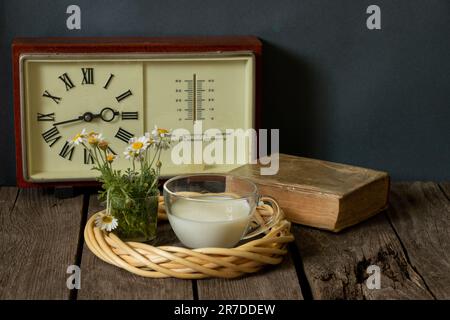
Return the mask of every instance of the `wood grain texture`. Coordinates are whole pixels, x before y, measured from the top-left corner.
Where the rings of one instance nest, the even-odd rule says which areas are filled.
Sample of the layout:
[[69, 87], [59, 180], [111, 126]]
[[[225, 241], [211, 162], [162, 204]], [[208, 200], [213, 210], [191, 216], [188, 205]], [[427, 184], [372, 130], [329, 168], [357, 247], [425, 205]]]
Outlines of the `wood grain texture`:
[[13, 207], [15, 196], [18, 192], [16, 188], [2, 188], [0, 190], [0, 197], [2, 204], [0, 211], [0, 299], [69, 299], [70, 293], [66, 285], [68, 275], [66, 271], [68, 266], [76, 263], [77, 248], [82, 214], [82, 197], [62, 200], [56, 199], [53, 194], [43, 190], [21, 190]]
[[[306, 275], [314, 299], [433, 299], [422, 279], [414, 270], [410, 264], [394, 231], [384, 213], [358, 225], [337, 234], [299, 226], [295, 227], [294, 232]], [[368, 265], [376, 265], [380, 267], [381, 273], [381, 289], [368, 289], [365, 282], [369, 276], [366, 272]]]
[[422, 277], [430, 290], [437, 299], [450, 299], [450, 200], [444, 193], [449, 191], [448, 184], [443, 184], [442, 190], [437, 183], [427, 182], [415, 182], [413, 183], [400, 183], [393, 186], [390, 199], [391, 205], [389, 212], [389, 217], [408, 254], [411, 264]]
[[229, 300], [236, 299], [240, 300], [255, 299], [275, 299], [298, 300], [304, 300], [302, 295], [294, 264], [289, 254], [280, 265], [267, 268], [257, 273], [242, 278], [227, 280], [229, 279], [210, 279], [197, 281], [198, 293], [199, 300], [205, 300], [209, 299], [218, 300]]
[[[77, 296], [78, 299], [162, 299], [166, 300], [173, 299], [193, 299], [192, 281], [188, 280], [172, 279], [153, 279], [140, 277], [102, 261], [91, 253], [89, 249], [84, 245], [83, 250], [81, 267], [82, 273], [82, 287]], [[158, 242], [154, 245], [160, 245], [168, 243], [177, 243], [177, 239], [167, 223], [161, 223], [158, 227]], [[90, 215], [102, 209], [96, 195], [91, 196], [88, 211]]]
[[[339, 234], [298, 226], [293, 228], [304, 269], [314, 299], [448, 299], [450, 295], [449, 275], [450, 183], [417, 183], [394, 183], [391, 194], [391, 210]], [[83, 202], [81, 197], [61, 200], [44, 190], [31, 189], [21, 190], [11, 187], [0, 187], [0, 299], [69, 299], [70, 293], [66, 286], [67, 266], [76, 262], [77, 247]], [[84, 247], [81, 266], [82, 284], [78, 294], [78, 299], [193, 299], [192, 282], [174, 279], [147, 279], [135, 276], [99, 260]], [[290, 257], [282, 264], [248, 277], [232, 280], [210, 279], [196, 282], [199, 299], [302, 299], [298, 279]], [[367, 278], [366, 269], [371, 263], [381, 267], [381, 290], [369, 290], [365, 284]], [[178, 242], [168, 224], [161, 224], [158, 245]], [[100, 209], [98, 202], [93, 195], [90, 200], [90, 214]]]
[[450, 202], [450, 182], [443, 182], [439, 183], [439, 185], [442, 190], [446, 196], [449, 200]]

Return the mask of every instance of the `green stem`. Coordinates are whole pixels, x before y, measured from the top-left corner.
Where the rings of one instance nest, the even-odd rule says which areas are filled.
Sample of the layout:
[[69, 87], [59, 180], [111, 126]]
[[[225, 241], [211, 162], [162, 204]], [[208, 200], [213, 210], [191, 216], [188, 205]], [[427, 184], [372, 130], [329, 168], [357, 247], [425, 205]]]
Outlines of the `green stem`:
[[159, 149], [160, 151], [161, 139], [158, 143], [158, 145], [157, 145], [155, 153], [151, 162], [149, 166], [152, 167], [153, 164], [155, 159], [158, 154]]

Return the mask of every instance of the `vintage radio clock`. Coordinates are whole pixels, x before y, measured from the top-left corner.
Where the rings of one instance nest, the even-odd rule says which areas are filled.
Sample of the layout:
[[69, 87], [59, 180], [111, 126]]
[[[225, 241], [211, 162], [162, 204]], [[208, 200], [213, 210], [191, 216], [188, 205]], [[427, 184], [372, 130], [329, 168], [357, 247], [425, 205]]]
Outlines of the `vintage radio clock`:
[[[201, 120], [204, 129], [249, 128], [258, 127], [259, 79], [261, 44], [255, 37], [203, 37], [197, 38], [92, 38], [17, 39], [13, 43], [13, 71], [14, 83], [17, 168], [18, 186], [49, 185], [78, 185], [95, 180], [96, 172], [91, 170], [91, 160], [81, 146], [70, 146], [66, 141], [84, 128], [89, 131], [101, 132], [108, 138], [112, 152], [121, 154], [130, 137], [152, 130], [155, 125], [166, 128], [184, 128], [192, 132], [194, 123]], [[164, 157], [162, 175], [167, 177], [180, 174], [203, 172], [227, 172], [238, 165], [173, 164], [169, 152]], [[121, 159], [118, 164], [119, 168], [128, 166], [127, 160]]]

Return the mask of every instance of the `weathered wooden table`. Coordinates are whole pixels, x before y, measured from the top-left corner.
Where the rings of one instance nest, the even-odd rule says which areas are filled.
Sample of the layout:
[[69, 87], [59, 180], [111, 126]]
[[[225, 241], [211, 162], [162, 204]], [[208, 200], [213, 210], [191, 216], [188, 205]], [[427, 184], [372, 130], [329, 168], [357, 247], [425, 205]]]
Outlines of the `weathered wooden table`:
[[[389, 209], [364, 223], [337, 234], [299, 226], [292, 227], [297, 241], [290, 246], [290, 256], [280, 265], [244, 278], [233, 280], [216, 279], [193, 281], [170, 279], [150, 279], [138, 277], [101, 261], [92, 254], [84, 244], [82, 233], [87, 216], [98, 210], [99, 206], [95, 195], [84, 195], [69, 199], [57, 199], [50, 192], [43, 190], [22, 190], [12, 187], [0, 187], [0, 299], [344, 299], [450, 299], [450, 183], [415, 182], [411, 183], [394, 183], [391, 192]], [[81, 266], [81, 290], [69, 290], [66, 285], [67, 267], [74, 264]], [[368, 289], [365, 283], [367, 276], [366, 270], [369, 265], [379, 265], [381, 272], [381, 289]], [[175, 240], [167, 224], [161, 227], [163, 236], [161, 242]]]

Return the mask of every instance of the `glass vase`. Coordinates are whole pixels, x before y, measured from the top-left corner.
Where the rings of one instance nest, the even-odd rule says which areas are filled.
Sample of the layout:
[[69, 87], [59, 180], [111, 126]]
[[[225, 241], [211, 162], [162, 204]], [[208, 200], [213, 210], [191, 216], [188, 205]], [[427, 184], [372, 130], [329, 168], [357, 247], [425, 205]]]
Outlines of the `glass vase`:
[[112, 231], [114, 233], [123, 241], [148, 242], [155, 239], [157, 231], [158, 197], [160, 195], [154, 195], [143, 197], [126, 197], [122, 195], [115, 195], [108, 192], [107, 203], [107, 212], [111, 213], [118, 221], [118, 227]]

